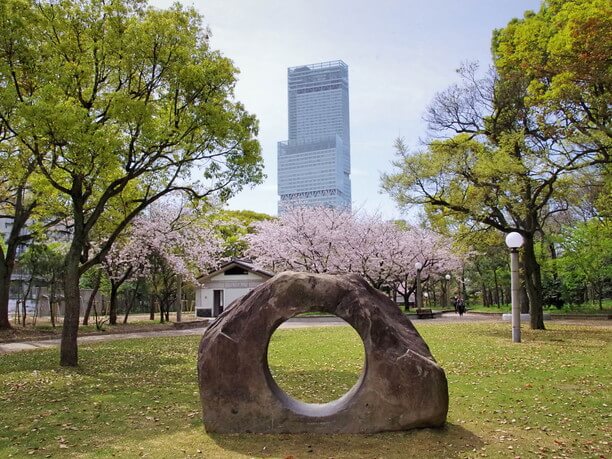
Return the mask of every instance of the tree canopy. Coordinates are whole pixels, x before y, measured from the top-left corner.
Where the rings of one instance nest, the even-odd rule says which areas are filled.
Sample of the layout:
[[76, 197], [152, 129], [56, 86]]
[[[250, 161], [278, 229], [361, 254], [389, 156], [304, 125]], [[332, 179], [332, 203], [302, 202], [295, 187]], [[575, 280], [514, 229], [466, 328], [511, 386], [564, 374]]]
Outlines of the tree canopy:
[[424, 205], [430, 214], [462, 222], [475, 227], [492, 227], [504, 232], [519, 231], [525, 239], [523, 259], [533, 328], [543, 328], [541, 273], [534, 246], [535, 236], [543, 234], [545, 222], [554, 214], [568, 210], [568, 187], [577, 171], [588, 168], [596, 173], [607, 173], [611, 135], [609, 125], [610, 77], [609, 66], [602, 70], [602, 48], [610, 45], [611, 16], [609, 4], [596, 0], [572, 2], [551, 1], [543, 3], [539, 13], [527, 12], [522, 20], [512, 20], [507, 27], [494, 33], [493, 44], [494, 67], [483, 75], [475, 64], [465, 64], [459, 72], [463, 81], [436, 95], [425, 116], [434, 137], [423, 151], [413, 152], [399, 139], [395, 144], [399, 155], [394, 172], [383, 176], [383, 187], [401, 206]]
[[[156, 9], [139, 0], [68, 0], [64, 1], [6, 0], [0, 7], [0, 56], [0, 124], [18, 146], [35, 160], [41, 183], [57, 190], [70, 213], [71, 245], [67, 254], [64, 292], [67, 302], [60, 362], [67, 366], [77, 364], [76, 337], [78, 322], [78, 277], [101, 260], [130, 221], [149, 204], [170, 193], [183, 192], [199, 199], [215, 195], [220, 199], [228, 198], [244, 186], [262, 180], [262, 161], [257, 140], [257, 119], [232, 98], [237, 71], [231, 61], [209, 47], [208, 33], [195, 9], [175, 5], [168, 9]], [[91, 238], [93, 233], [107, 235], [94, 248]]]
[[322, 273], [357, 273], [365, 278], [375, 288], [388, 288], [407, 295], [416, 277], [415, 261], [423, 265], [423, 277], [442, 277], [446, 274], [458, 270], [461, 264], [459, 258], [451, 251], [449, 241], [431, 231], [412, 227], [402, 227], [392, 222], [383, 221], [379, 216], [353, 212], [328, 207], [296, 206], [285, 212], [277, 219], [260, 221], [254, 224], [254, 233], [245, 237], [249, 245], [247, 255], [254, 258], [258, 264], [273, 271], [289, 270]]

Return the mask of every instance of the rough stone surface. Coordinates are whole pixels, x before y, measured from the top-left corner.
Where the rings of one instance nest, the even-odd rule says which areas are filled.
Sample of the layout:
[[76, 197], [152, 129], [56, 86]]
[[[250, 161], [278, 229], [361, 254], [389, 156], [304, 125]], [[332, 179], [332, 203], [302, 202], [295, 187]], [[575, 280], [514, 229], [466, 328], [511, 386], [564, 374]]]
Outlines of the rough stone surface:
[[[388, 298], [355, 275], [321, 275], [285, 272], [260, 285], [225, 311], [205, 332], [200, 345], [198, 360], [199, 383], [205, 427], [208, 432], [228, 433], [233, 432], [286, 433], [312, 432], [317, 433], [368, 433], [426, 427], [441, 426], [445, 423], [448, 407], [448, 388], [444, 371], [437, 365], [426, 344], [410, 322]], [[366, 359], [361, 377], [352, 389], [338, 400], [324, 404], [309, 404], [293, 399], [282, 391], [271, 376], [267, 361], [267, 347], [272, 334], [280, 324], [299, 313], [316, 311], [331, 313], [345, 320], [357, 331], [363, 341]]]

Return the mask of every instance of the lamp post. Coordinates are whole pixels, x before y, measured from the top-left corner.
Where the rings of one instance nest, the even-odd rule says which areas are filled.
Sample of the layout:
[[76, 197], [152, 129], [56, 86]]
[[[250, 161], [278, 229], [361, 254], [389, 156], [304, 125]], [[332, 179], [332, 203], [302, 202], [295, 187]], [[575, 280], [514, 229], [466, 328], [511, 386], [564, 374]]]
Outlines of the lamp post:
[[421, 309], [423, 305], [421, 285], [421, 281], [420, 277], [422, 268], [423, 267], [422, 263], [418, 262], [415, 263], [416, 275], [417, 273], [416, 282], [416, 296], [415, 300], [417, 309]]
[[445, 277], [445, 302], [444, 307], [447, 308], [448, 308], [449, 304], [449, 292], [448, 287], [451, 276], [450, 274], [446, 274]]
[[518, 249], [523, 245], [524, 240], [520, 233], [516, 232], [512, 232], [506, 235], [505, 241], [510, 250], [511, 280], [511, 295], [512, 317], [512, 341], [516, 343], [521, 343], [520, 317], [520, 292], [519, 269]]

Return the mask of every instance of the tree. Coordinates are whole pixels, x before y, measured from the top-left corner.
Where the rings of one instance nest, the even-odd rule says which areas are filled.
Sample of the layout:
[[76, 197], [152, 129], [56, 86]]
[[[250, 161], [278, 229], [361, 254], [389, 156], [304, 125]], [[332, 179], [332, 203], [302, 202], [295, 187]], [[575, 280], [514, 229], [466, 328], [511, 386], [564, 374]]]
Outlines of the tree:
[[214, 223], [215, 230], [223, 240], [223, 256], [227, 258], [243, 258], [248, 247], [245, 236], [254, 232], [254, 223], [266, 220], [271, 220], [275, 218], [269, 215], [248, 210], [220, 210], [210, 214], [210, 218]]
[[111, 281], [109, 321], [111, 325], [116, 324], [117, 308], [117, 294], [122, 284], [130, 279], [146, 279], [151, 294], [160, 306], [163, 320], [176, 300], [179, 282], [197, 284], [197, 276], [216, 267], [221, 260], [222, 242], [212, 226], [208, 215], [202, 215], [180, 203], [166, 200], [152, 205], [149, 209], [134, 220], [120, 244], [115, 245], [105, 258], [103, 265]]
[[97, 309], [95, 309], [98, 292], [104, 293], [104, 292], [109, 290], [109, 279], [101, 265], [96, 265], [82, 275], [80, 279], [80, 288], [86, 288], [90, 289], [90, 294], [86, 304], [85, 310], [83, 314], [83, 319], [82, 324], [88, 326], [92, 308], [97, 317]]
[[[61, 288], [61, 279], [63, 275], [63, 261], [67, 248], [65, 243], [59, 242], [36, 242], [28, 246], [19, 259], [19, 263], [24, 271], [26, 271], [30, 277], [28, 291], [34, 283], [39, 284], [37, 298], [37, 307], [39, 303], [42, 284], [47, 288], [47, 292], [51, 324], [55, 327], [55, 304], [58, 303], [58, 292]], [[34, 313], [38, 316], [38, 310]], [[25, 324], [25, 313], [24, 315], [24, 326]]]
[[258, 222], [254, 225], [256, 233], [245, 236], [249, 246], [247, 256], [257, 258], [258, 263], [275, 271], [280, 270], [304, 271], [318, 273], [345, 271], [351, 271], [350, 261], [346, 264], [342, 256], [344, 243], [352, 228], [352, 213], [343, 210], [329, 207], [316, 207], [294, 207], [285, 213], [278, 219]]
[[126, 232], [120, 240], [116, 241], [111, 250], [107, 253], [102, 262], [102, 266], [110, 282], [109, 315], [109, 325], [116, 325], [117, 321], [117, 298], [119, 290], [124, 283], [131, 279], [137, 279], [146, 275], [149, 269], [148, 254], [145, 247], [141, 245], [141, 241], [133, 234], [133, 228], [138, 222], [138, 218]]
[[0, 185], [0, 222], [10, 225], [10, 231], [0, 245], [0, 329], [11, 329], [8, 310], [10, 284], [17, 257], [19, 247], [31, 239], [32, 235], [26, 230], [27, 223], [30, 218], [35, 207], [35, 202], [28, 195], [28, 180], [34, 166], [32, 161], [22, 169], [19, 155], [5, 146], [8, 142], [0, 140], [0, 168], [3, 172]]
[[152, 206], [145, 215], [140, 216], [135, 220], [131, 234], [133, 247], [141, 253], [143, 269], [150, 283], [150, 291], [159, 304], [161, 321], [168, 320], [171, 307], [177, 303], [180, 286], [183, 282], [190, 284], [198, 284], [197, 277], [202, 273], [211, 271], [221, 262], [222, 242], [207, 219], [193, 211], [180, 205], [173, 205], [167, 203]]
[[428, 230], [400, 226], [392, 222], [383, 222], [379, 216], [356, 213], [337, 208], [305, 206], [292, 208], [277, 219], [255, 223], [255, 233], [245, 236], [249, 246], [247, 254], [255, 259], [257, 263], [272, 270], [279, 271], [284, 269], [321, 273], [356, 273], [362, 276], [374, 287], [379, 289], [385, 287], [400, 291], [407, 298], [410, 293], [408, 285], [413, 283], [416, 275], [415, 262], [420, 261], [423, 265], [423, 275], [427, 277], [447, 273], [459, 267], [459, 262], [443, 239]]
[[568, 168], [580, 167], [581, 156], [589, 156], [599, 163], [609, 162], [612, 137], [610, 97], [612, 78], [609, 59], [612, 54], [612, 5], [606, 0], [546, 0], [538, 13], [526, 12], [524, 19], [511, 21], [505, 28], [495, 31], [493, 37], [493, 56], [496, 68], [503, 80], [514, 82], [520, 81], [526, 85], [525, 104], [538, 112], [531, 119], [540, 141], [555, 147]]
[[11, 279], [20, 248], [36, 239], [40, 239], [42, 234], [61, 220], [61, 212], [53, 214], [54, 208], [48, 204], [54, 194], [48, 187], [44, 190], [36, 190], [31, 186], [36, 174], [36, 165], [34, 159], [26, 153], [16, 148], [13, 134], [5, 132], [2, 136], [2, 127], [0, 122], [0, 169], [2, 173], [0, 180], [0, 222], [10, 228], [0, 246], [0, 329], [11, 329], [8, 313], [9, 294]]
[[[529, 29], [534, 21], [556, 23], [569, 21], [561, 2], [544, 2], [540, 14], [528, 13], [522, 21], [515, 20], [494, 35], [493, 50], [496, 67], [483, 77], [477, 77], [477, 65], [466, 65], [459, 71], [464, 82], [437, 95], [426, 114], [430, 129], [446, 138], [429, 141], [425, 151], [410, 155], [404, 142], [398, 141], [396, 147], [400, 157], [395, 163], [396, 172], [383, 176], [383, 187], [402, 205], [423, 204], [432, 210], [476, 226], [493, 227], [505, 233], [517, 230], [525, 239], [523, 255], [526, 285], [530, 306], [532, 328], [543, 328], [541, 273], [535, 250], [535, 238], [542, 233], [545, 222], [553, 214], [567, 209], [564, 194], [564, 184], [575, 171], [609, 162], [610, 133], [606, 127], [609, 123], [608, 111], [599, 104], [597, 121], [587, 114], [589, 105], [575, 107], [570, 121], [568, 107], [575, 103], [571, 96], [553, 88], [546, 100], [532, 96], [540, 76], [529, 74], [513, 57], [517, 48], [507, 45], [511, 37], [518, 37], [515, 31]], [[608, 76], [604, 73], [582, 75], [597, 97], [610, 100]], [[546, 58], [556, 43], [554, 35], [537, 35], [539, 53]], [[582, 34], [580, 28], [574, 24], [571, 28], [576, 43], [588, 44], [594, 37], [589, 33]], [[594, 58], [592, 64], [598, 66], [600, 55], [579, 55], [584, 59]], [[578, 67], [579, 54], [567, 59]], [[596, 9], [601, 7], [601, 2], [594, 0], [588, 3]], [[604, 40], [607, 33], [601, 26], [599, 39]], [[580, 62], [580, 67], [585, 71], [591, 63]], [[551, 78], [562, 70], [551, 68]], [[519, 36], [526, 38], [530, 33], [526, 31]], [[547, 105], [554, 93], [555, 102]]]
[[[183, 192], [200, 199], [216, 195], [225, 200], [246, 184], [259, 182], [263, 176], [259, 144], [254, 138], [257, 132], [257, 120], [232, 99], [236, 70], [230, 61], [209, 48], [206, 30], [194, 9], [184, 9], [178, 4], [167, 10], [148, 8], [145, 2], [137, 0], [71, 0], [61, 1], [7, 0], [2, 10], [9, 20], [21, 22], [20, 33], [2, 37], [4, 48], [19, 47], [19, 52], [11, 59], [2, 61], [1, 74], [0, 120], [3, 130], [12, 134], [21, 148], [28, 151], [36, 160], [38, 170], [48, 184], [58, 191], [71, 210], [71, 243], [65, 259], [64, 291], [66, 303], [60, 358], [61, 365], [75, 366], [78, 362], [77, 341], [79, 314], [79, 276], [94, 265], [100, 263], [127, 225], [148, 205], [173, 192]], [[96, 233], [108, 235], [94, 247], [90, 236]], [[198, 183], [192, 175], [196, 174], [204, 179]]]
[[607, 219], [599, 219], [595, 218], [565, 230], [566, 235], [560, 244], [562, 251], [562, 255], [559, 260], [560, 270], [566, 286], [570, 289], [577, 290], [584, 290], [589, 286], [593, 292], [592, 296], [593, 302], [597, 299], [600, 309], [602, 308], [602, 300], [612, 278], [612, 223]]

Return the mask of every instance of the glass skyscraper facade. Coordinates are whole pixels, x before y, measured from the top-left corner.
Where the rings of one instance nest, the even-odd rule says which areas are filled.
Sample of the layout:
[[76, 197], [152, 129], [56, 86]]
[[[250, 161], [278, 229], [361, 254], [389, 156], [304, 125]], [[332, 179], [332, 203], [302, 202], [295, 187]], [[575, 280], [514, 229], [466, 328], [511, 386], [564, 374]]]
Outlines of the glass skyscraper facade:
[[289, 139], [278, 143], [278, 175], [279, 213], [292, 204], [321, 205], [350, 208], [351, 204], [349, 104], [348, 85], [348, 66], [341, 60], [288, 68], [288, 123]]

